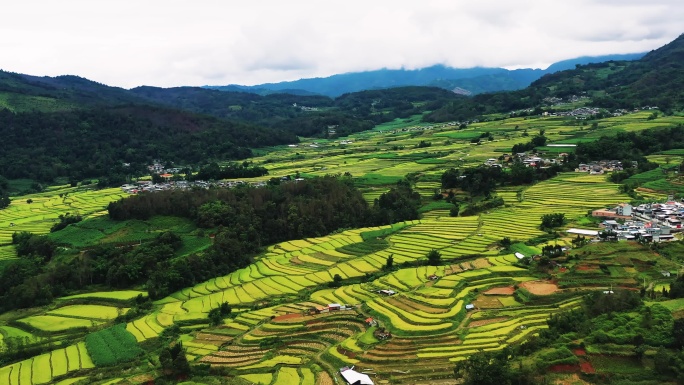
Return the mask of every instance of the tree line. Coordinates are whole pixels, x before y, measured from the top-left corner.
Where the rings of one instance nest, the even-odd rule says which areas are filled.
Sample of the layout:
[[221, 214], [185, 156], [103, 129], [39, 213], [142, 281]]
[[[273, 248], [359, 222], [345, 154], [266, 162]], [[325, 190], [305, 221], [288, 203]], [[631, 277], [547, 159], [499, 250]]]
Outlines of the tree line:
[[[192, 219], [206, 233], [213, 234], [213, 244], [203, 251], [177, 259], [178, 251], [183, 245], [183, 239], [171, 232], [162, 233], [152, 240], [141, 244], [118, 247], [111, 245], [98, 245], [71, 259], [54, 258], [57, 253], [57, 244], [49, 238], [24, 232], [14, 234], [13, 241], [20, 259], [8, 263], [0, 272], [0, 311], [50, 304], [53, 299], [93, 285], [121, 288], [145, 285], [151, 298], [156, 299], [214, 277], [224, 275], [250, 264], [254, 255], [261, 251], [263, 246], [289, 240], [326, 235], [339, 229], [382, 225], [400, 221], [419, 219], [420, 198], [407, 181], [402, 181], [377, 199], [373, 207], [367, 203], [350, 178], [338, 176], [328, 176], [307, 180], [260, 187], [247, 186], [231, 189], [213, 189], [188, 191], [174, 190], [138, 195], [110, 204], [109, 213], [112, 220], [148, 219], [155, 215], [173, 215]], [[64, 223], [71, 222], [70, 216], [65, 216]]]
[[251, 178], [263, 176], [268, 174], [268, 170], [264, 167], [252, 165], [250, 162], [245, 161], [241, 163], [232, 162], [225, 166], [221, 167], [216, 162], [212, 162], [206, 165], [201, 166], [197, 174], [192, 175], [190, 179], [197, 180], [217, 180], [230, 179]]
[[508, 170], [504, 170], [500, 167], [492, 167], [483, 165], [462, 170], [452, 168], [444, 172], [441, 177], [441, 185], [443, 189], [459, 188], [466, 192], [472, 196], [489, 195], [495, 190], [497, 186], [530, 184], [536, 182], [545, 180], [556, 176], [558, 172], [562, 171], [562, 167], [555, 164], [546, 168], [542, 168], [538, 166], [529, 167], [521, 162], [514, 162]]

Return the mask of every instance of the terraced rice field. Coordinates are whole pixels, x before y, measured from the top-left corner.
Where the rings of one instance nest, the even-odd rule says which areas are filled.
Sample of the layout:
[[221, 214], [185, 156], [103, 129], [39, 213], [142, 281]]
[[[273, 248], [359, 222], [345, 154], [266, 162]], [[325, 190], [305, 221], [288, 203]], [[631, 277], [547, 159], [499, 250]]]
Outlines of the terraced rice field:
[[116, 308], [111, 306], [95, 305], [69, 305], [71, 306], [66, 306], [47, 312], [46, 314], [66, 317], [87, 319], [107, 321], [108, 320], [112, 320], [121, 315], [124, 315], [130, 308]]
[[59, 349], [10, 365], [0, 368], [0, 383], [10, 385], [17, 385], [46, 384], [52, 382], [53, 378], [81, 370], [94, 368], [92, 361], [88, 354], [83, 342], [73, 345], [71, 345], [66, 348]]
[[[375, 228], [354, 230], [331, 236], [283, 243], [272, 247], [252, 266], [182, 291], [158, 302], [163, 308], [156, 314], [128, 325], [140, 341], [159, 333], [149, 324], [166, 324], [178, 320], [206, 317], [208, 310], [224, 301], [245, 305], [276, 296], [287, 296], [318, 284], [330, 282], [335, 273], [347, 278], [379, 270], [391, 254], [396, 262], [421, 260], [432, 249], [440, 250], [444, 258], [454, 258], [456, 263], [446, 266], [402, 269], [371, 282], [315, 291], [309, 301], [239, 313], [220, 332], [235, 338], [229, 347], [218, 349], [216, 344], [190, 343], [192, 359], [217, 365], [262, 371], [243, 375], [246, 379], [271, 383], [304, 379], [304, 372], [289, 368], [274, 375], [265, 369], [276, 363], [306, 363], [322, 351], [324, 357], [371, 368], [380, 376], [408, 381], [425, 376], [445, 374], [444, 368], [476, 351], [500, 349], [508, 344], [517, 343], [545, 327], [545, 320], [554, 313], [578, 303], [553, 304], [527, 311], [511, 297], [497, 299], [498, 305], [491, 309], [467, 313], [464, 308], [466, 303], [475, 302], [482, 292], [491, 287], [505, 287], [535, 279], [525, 275], [525, 270], [510, 265], [518, 260], [513, 254], [501, 255], [493, 247], [503, 235], [522, 240], [541, 233], [537, 228], [539, 217], [544, 213], [560, 210], [570, 216], [583, 214], [587, 209], [617, 201], [615, 186], [582, 175], [568, 174], [552, 182], [554, 189], [530, 188], [525, 201], [511, 205], [504, 215], [498, 211], [471, 217], [438, 217], [411, 222], [403, 230], [388, 237], [389, 248], [358, 257], [336, 252], [337, 247], [362, 242], [360, 234]], [[371, 315], [394, 335], [389, 342], [371, 346], [360, 346], [358, 340], [368, 329], [355, 314], [360, 311]], [[355, 310], [311, 316], [305, 313], [309, 307], [338, 303], [356, 305]], [[397, 374], [408, 362], [429, 357], [428, 365], [409, 374]], [[598, 194], [572, 199], [562, 198], [584, 186], [597, 187]], [[283, 345], [261, 350], [259, 342], [274, 337], [283, 338]], [[382, 289], [392, 289], [398, 293], [388, 298], [377, 293]], [[295, 318], [271, 319], [286, 314], [293, 314]], [[472, 259], [472, 254], [492, 256]], [[459, 264], [461, 258], [471, 258]]]
[[[450, 266], [406, 268], [365, 284], [358, 284], [316, 291], [310, 297], [313, 302], [302, 302], [241, 313], [227, 325], [227, 329], [243, 326], [241, 333], [231, 344], [218, 350], [209, 349], [192, 357], [202, 362], [239, 369], [258, 370], [263, 367], [264, 373], [244, 375], [247, 379], [255, 381], [283, 380], [294, 381], [295, 372], [302, 379], [304, 374], [295, 370], [280, 371], [272, 378], [266, 368], [274, 362], [264, 357], [296, 357], [302, 363], [306, 363], [322, 351], [324, 357], [370, 368], [383, 377], [406, 380], [429, 373], [441, 373], [451, 366], [450, 362], [461, 360], [476, 351], [501, 349], [508, 344], [520, 341], [544, 328], [546, 319], [556, 312], [579, 303], [563, 303], [538, 307], [527, 312], [518, 312], [525, 307], [513, 301], [496, 309], [467, 313], [464, 307], [491, 287], [509, 287], [515, 284], [536, 279], [525, 275], [526, 270], [509, 265], [518, 259], [501, 256], [494, 265], [484, 258], [468, 262], [468, 270]], [[359, 339], [369, 328], [358, 314], [361, 310], [380, 321], [381, 325], [391, 331], [393, 336], [391, 340], [374, 346], [359, 345]], [[324, 306], [330, 303], [358, 304], [352, 310], [334, 311], [311, 316], [305, 311], [312, 306]], [[426, 368], [409, 375], [397, 375], [397, 369], [420, 358], [429, 358]], [[283, 343], [273, 348], [260, 348], [260, 342], [278, 337]], [[390, 286], [398, 293], [392, 296], [382, 296], [376, 291]], [[435, 281], [428, 279], [435, 274], [440, 278]]]
[[[19, 199], [14, 199], [9, 207], [0, 211], [0, 245], [6, 245], [11, 243], [11, 237], [14, 232], [28, 231], [37, 234], [46, 234], [57, 220], [58, 216], [67, 213], [79, 212], [84, 218], [99, 216], [106, 212], [106, 207], [109, 202], [115, 201], [125, 196], [121, 189], [116, 188], [93, 191], [76, 191], [75, 189], [61, 188], [62, 194], [68, 194], [61, 197], [52, 191], [23, 196]], [[0, 255], [6, 257], [10, 255], [9, 251], [3, 250]], [[27, 203], [28, 199], [32, 199], [32, 203]]]
[[[533, 186], [527, 190], [524, 202], [516, 202], [505, 209], [470, 217], [439, 216], [406, 223], [402, 230], [387, 237], [388, 248], [358, 256], [338, 251], [341, 247], [363, 243], [362, 233], [381, 229], [371, 228], [351, 230], [325, 237], [291, 241], [272, 246], [251, 266], [183, 290], [157, 302], [159, 311], [131, 322], [125, 327], [139, 341], [154, 338], [167, 326], [179, 321], [193, 321], [202, 329], [209, 310], [226, 301], [235, 307], [246, 306], [275, 297], [290, 298], [305, 289], [330, 282], [336, 273], [346, 279], [381, 270], [390, 254], [397, 263], [422, 260], [430, 250], [439, 250], [445, 259], [454, 259], [453, 265], [401, 269], [370, 282], [314, 291], [307, 302], [291, 302], [287, 305], [237, 313], [217, 331], [205, 330], [203, 338], [187, 340], [188, 356], [191, 360], [252, 371], [243, 378], [270, 383], [313, 383], [313, 373], [304, 366], [292, 367], [284, 366], [274, 374], [267, 371], [273, 365], [304, 365], [318, 354], [348, 363], [368, 366], [384, 377], [411, 380], [432, 371], [439, 373], [452, 362], [460, 360], [475, 351], [500, 349], [508, 344], [518, 342], [545, 327], [545, 320], [561, 308], [555, 305], [530, 313], [515, 313], [521, 306], [513, 298], [498, 299], [493, 309], [467, 313], [464, 305], [476, 301], [480, 293], [492, 287], [508, 286], [533, 279], [524, 275], [526, 270], [510, 265], [518, 261], [514, 255], [499, 255], [495, 243], [504, 236], [522, 240], [539, 233], [538, 218], [544, 213], [562, 211], [571, 216], [616, 200], [615, 186], [582, 175], [568, 174], [541, 187]], [[370, 314], [394, 335], [390, 342], [371, 346], [359, 345], [358, 339], [368, 330], [358, 312]], [[72, 307], [58, 308], [45, 317], [92, 317], [96, 312], [106, 319], [112, 319], [114, 308], [99, 313], [94, 307]], [[330, 303], [351, 304], [355, 309], [313, 316], [307, 314], [308, 308], [325, 306]], [[396, 371], [404, 362], [429, 357], [429, 365], [410, 375], [398, 375]], [[89, 298], [131, 299], [141, 292], [122, 292], [68, 297], [64, 299]], [[261, 340], [276, 337], [285, 342], [277, 347], [263, 349], [258, 346]], [[599, 192], [589, 196], [576, 193], [583, 186]], [[398, 294], [388, 297], [378, 294], [378, 290], [392, 289]], [[281, 321], [272, 318], [287, 314], [296, 315]], [[234, 341], [227, 348], [219, 348], [226, 339]], [[571, 192], [579, 197], [571, 199], [563, 198]], [[45, 328], [37, 319], [32, 324]]]
[[41, 331], [54, 333], [65, 332], [74, 329], [95, 327], [103, 322], [93, 320], [58, 316], [48, 315], [39, 315], [37, 316], [33, 316], [20, 319], [17, 322], [24, 324]]
[[140, 295], [147, 298], [147, 293], [143, 291], [131, 290], [125, 290], [121, 291], [97, 292], [88, 293], [69, 296], [58, 298], [61, 300], [84, 299], [92, 299], [113, 300], [128, 301], [133, 299]]
[[[324, 237], [295, 240], [271, 246], [248, 267], [179, 291], [157, 302], [153, 313], [127, 323], [126, 328], [140, 342], [157, 337], [164, 328], [181, 321], [189, 360], [232, 369], [249, 382], [268, 384], [329, 384], [342, 382], [336, 368], [327, 367], [314, 378], [315, 365], [331, 362], [352, 364], [372, 372], [374, 379], [408, 383], [430, 378], [451, 376], [452, 364], [479, 350], [496, 350], [522, 341], [546, 327], [545, 320], [556, 312], [578, 306], [578, 300], [561, 301], [544, 306], [526, 307], [509, 295], [484, 295], [491, 288], [508, 288], [534, 280], [526, 270], [512, 265], [519, 260], [512, 254], [501, 254], [497, 244], [504, 236], [520, 242], [542, 234], [538, 227], [541, 215], [560, 211], [572, 220], [593, 209], [629, 200], [602, 176], [568, 173], [525, 189], [521, 203], [517, 199], [517, 188], [500, 191], [507, 206], [478, 215], [452, 218], [444, 207], [426, 213], [423, 219], [404, 223], [404, 228], [386, 237], [387, 248], [365, 254], [356, 252], [368, 233], [382, 230], [378, 227], [350, 230]], [[367, 201], [372, 202], [408, 172], [418, 172], [430, 178], [416, 185], [422, 196], [432, 196], [445, 167], [481, 164], [484, 159], [495, 157], [520, 141], [521, 130], [545, 128], [552, 141], [568, 139], [559, 133], [577, 129], [553, 119], [520, 119], [475, 123], [463, 131], [443, 126], [431, 127], [419, 136], [389, 128], [358, 135], [348, 151], [322, 158], [311, 158], [321, 150], [299, 148], [306, 159], [293, 161], [289, 150], [270, 154], [269, 178], [300, 172], [310, 175], [351, 172], [361, 186]], [[15, 201], [9, 209], [0, 211], [0, 260], [14, 257], [13, 247], [5, 245], [14, 231], [47, 232], [57, 216], [77, 208], [82, 215], [98, 216], [107, 203], [124, 195], [117, 189], [94, 192], [70, 192], [66, 199], [47, 194], [32, 195], [33, 204]], [[82, 343], [0, 368], [0, 383], [15, 385], [51, 383], [57, 377], [94, 366]], [[113, 306], [91, 305], [70, 305], [20, 320], [26, 327], [57, 335], [77, 328], [96, 326], [127, 311]], [[430, 250], [438, 250], [448, 265], [405, 267], [367, 282], [328, 287], [336, 274], [347, 280], [380, 271], [391, 255], [397, 265], [422, 260]], [[73, 246], [87, 239], [125, 241], [127, 235], [115, 226], [105, 229], [96, 226], [71, 229]], [[137, 291], [88, 293], [59, 299], [114, 303], [121, 303], [147, 293]], [[211, 328], [207, 325], [207, 312], [227, 301], [235, 311], [223, 326]], [[333, 303], [350, 305], [350, 309], [309, 315], [310, 308], [321, 308]], [[494, 134], [492, 145], [472, 146], [468, 140], [485, 132]], [[643, 129], [627, 119], [610, 121], [614, 128], [624, 130]], [[0, 336], [32, 335], [20, 329], [2, 326]], [[414, 147], [425, 138], [434, 141], [429, 153]], [[363, 320], [372, 316], [379, 325], [370, 328]], [[396, 144], [407, 148], [392, 154], [387, 148]], [[379, 135], [393, 135], [390, 144], [379, 141]], [[388, 330], [392, 336], [386, 340], [374, 331]], [[393, 296], [383, 296], [379, 290], [394, 290]], [[474, 311], [466, 311], [466, 304], [476, 304]]]

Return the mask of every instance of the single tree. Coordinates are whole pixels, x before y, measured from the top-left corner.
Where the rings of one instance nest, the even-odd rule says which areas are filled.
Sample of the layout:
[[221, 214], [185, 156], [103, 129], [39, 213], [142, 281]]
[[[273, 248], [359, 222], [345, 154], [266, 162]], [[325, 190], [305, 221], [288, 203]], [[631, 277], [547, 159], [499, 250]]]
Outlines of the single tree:
[[673, 326], [673, 330], [674, 344], [676, 347], [680, 349], [684, 347], [684, 319], [676, 319], [674, 322]]
[[339, 274], [335, 274], [333, 277], [333, 281], [329, 283], [329, 286], [332, 287], [338, 287], [340, 286], [343, 279]]
[[433, 249], [429, 252], [428, 252], [426, 256], [428, 261], [428, 264], [432, 266], [437, 266], [440, 264], [441, 258], [441, 254], [438, 250]]
[[391, 270], [393, 266], [393, 254], [391, 254], [387, 257], [385, 267], [386, 270]]
[[449, 215], [451, 216], [449, 217], [458, 217], [460, 209], [459, 205], [455, 203], [453, 207], [451, 207]]
[[503, 237], [499, 242], [499, 246], [506, 250], [507, 250], [511, 247], [512, 243], [511, 239], [508, 237]]

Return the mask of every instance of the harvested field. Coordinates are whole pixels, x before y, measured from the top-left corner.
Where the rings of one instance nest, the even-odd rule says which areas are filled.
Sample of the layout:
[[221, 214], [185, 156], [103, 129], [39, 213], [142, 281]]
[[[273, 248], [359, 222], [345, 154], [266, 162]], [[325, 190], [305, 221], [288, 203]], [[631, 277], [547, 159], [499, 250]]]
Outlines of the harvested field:
[[500, 301], [496, 298], [495, 297], [491, 297], [481, 296], [472, 303], [479, 309], [495, 309], [503, 307], [503, 306]]
[[471, 261], [471, 265], [478, 269], [491, 267], [492, 266], [490, 262], [485, 258], [480, 258], [473, 261]]
[[528, 281], [519, 285], [535, 295], [549, 295], [557, 292], [559, 289], [557, 285], [553, 283], [548, 282], [536, 281]]
[[317, 374], [316, 385], [332, 385], [334, 384], [332, 379], [328, 373], [326, 372], [320, 372]]
[[508, 317], [497, 317], [499, 318], [494, 318], [482, 320], [473, 321], [468, 324], [468, 327], [477, 327], [486, 325], [505, 321], [509, 319]]
[[292, 313], [290, 314], [286, 314], [275, 317], [272, 321], [276, 322], [281, 321], [295, 319], [304, 317], [300, 314], [296, 313]]

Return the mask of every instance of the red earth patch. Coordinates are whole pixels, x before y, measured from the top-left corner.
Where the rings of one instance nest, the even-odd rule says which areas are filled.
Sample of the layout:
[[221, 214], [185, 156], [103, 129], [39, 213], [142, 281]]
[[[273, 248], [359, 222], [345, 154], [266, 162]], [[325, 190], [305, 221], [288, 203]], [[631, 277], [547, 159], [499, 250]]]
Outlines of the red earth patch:
[[586, 356], [586, 350], [585, 350], [581, 348], [577, 348], [573, 350], [573, 353], [577, 356]]
[[583, 373], [585, 373], [592, 374], [596, 372], [595, 369], [591, 363], [587, 361], [580, 363], [580, 368]]

